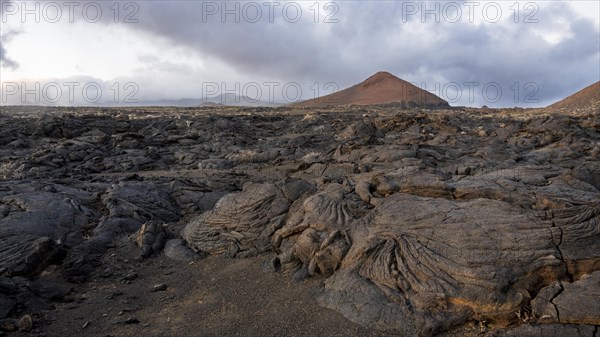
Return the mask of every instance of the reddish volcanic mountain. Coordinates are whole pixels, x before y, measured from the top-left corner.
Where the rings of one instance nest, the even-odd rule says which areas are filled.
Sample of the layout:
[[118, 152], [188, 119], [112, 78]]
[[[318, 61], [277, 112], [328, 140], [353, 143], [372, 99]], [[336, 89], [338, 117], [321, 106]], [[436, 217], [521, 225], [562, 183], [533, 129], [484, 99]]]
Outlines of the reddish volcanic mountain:
[[547, 107], [548, 110], [571, 114], [585, 114], [587, 113], [600, 114], [600, 81], [599, 81], [564, 99]]
[[306, 107], [341, 105], [372, 105], [396, 103], [407, 107], [424, 106], [449, 106], [446, 101], [433, 94], [395, 76], [387, 72], [378, 72], [364, 81], [356, 85], [329, 95], [297, 103], [295, 106]]

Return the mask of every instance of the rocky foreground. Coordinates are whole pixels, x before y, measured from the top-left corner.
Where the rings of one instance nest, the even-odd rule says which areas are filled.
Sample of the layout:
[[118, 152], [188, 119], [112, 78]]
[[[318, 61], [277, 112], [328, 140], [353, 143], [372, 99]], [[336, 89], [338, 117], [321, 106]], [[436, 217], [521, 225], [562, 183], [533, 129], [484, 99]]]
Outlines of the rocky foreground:
[[[351, 108], [138, 108], [43, 108], [3, 107], [0, 118], [0, 332], [51, 333], [43, 314], [53, 302], [78, 301], [72, 290], [99, 275], [112, 276], [110, 260], [128, 252], [133, 256], [120, 262], [160, 269], [156, 261], [177, 261], [188, 277], [204, 272], [196, 265], [205, 260], [235, 258], [260, 262], [266, 280], [278, 274], [302, 288], [313, 283], [316, 302], [373, 331], [403, 336], [450, 334], [467, 326], [480, 327], [481, 336], [599, 336], [600, 319], [600, 121], [596, 113], [553, 114], [553, 110], [401, 109], [391, 106]], [[170, 274], [157, 272], [152, 279], [156, 283]], [[135, 282], [137, 275], [125, 275], [118, 281]], [[181, 330], [190, 335], [208, 335], [199, 330]], [[326, 328], [311, 331], [326, 335]]]

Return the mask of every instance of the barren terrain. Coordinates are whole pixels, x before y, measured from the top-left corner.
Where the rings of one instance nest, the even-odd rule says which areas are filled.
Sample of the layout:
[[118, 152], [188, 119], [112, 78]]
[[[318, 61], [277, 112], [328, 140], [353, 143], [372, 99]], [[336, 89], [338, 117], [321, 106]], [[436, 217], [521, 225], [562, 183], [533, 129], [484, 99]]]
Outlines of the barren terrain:
[[74, 108], [2, 107], [0, 121], [0, 334], [36, 336], [296, 336], [598, 336], [600, 321], [600, 121], [595, 108], [570, 114], [553, 110], [447, 108], [433, 109], [384, 106], [346, 106], [322, 108], [281, 107], [277, 108]]

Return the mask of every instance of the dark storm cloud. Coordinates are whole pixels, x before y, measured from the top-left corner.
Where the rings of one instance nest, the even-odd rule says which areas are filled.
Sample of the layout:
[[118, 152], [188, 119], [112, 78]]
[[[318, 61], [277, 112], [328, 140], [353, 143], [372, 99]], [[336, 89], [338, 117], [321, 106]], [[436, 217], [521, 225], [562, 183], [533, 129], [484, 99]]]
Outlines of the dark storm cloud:
[[[533, 97], [541, 102], [557, 100], [571, 94], [586, 85], [600, 80], [600, 60], [599, 27], [591, 22], [583, 19], [575, 20], [575, 15], [565, 3], [553, 3], [552, 6], [540, 7], [539, 23], [526, 26], [500, 27], [489, 25], [480, 26], [475, 29], [464, 32], [457, 30], [451, 33], [443, 45], [448, 47], [442, 53], [444, 62], [436, 63], [432, 58], [428, 62], [436, 72], [442, 74], [445, 78], [459, 81], [471, 78], [482, 83], [497, 82], [506, 92], [506, 99], [502, 100], [503, 105], [510, 105], [510, 95], [514, 94], [510, 88], [516, 83], [520, 86], [520, 103], [528, 92], [523, 88], [532, 82], [540, 91]], [[547, 43], [539, 33], [556, 31], [559, 20], [565, 20], [570, 26], [571, 34], [556, 44]], [[476, 43], [464, 44], [465, 36], [476, 37]]]
[[6, 50], [4, 47], [4, 38], [0, 36], [0, 67], [4, 68], [8, 68], [15, 69], [20, 65], [18, 63], [8, 58]]
[[[6, 49], [6, 43], [10, 41], [12, 38], [21, 32], [13, 30], [6, 31], [0, 30], [0, 68], [7, 68], [14, 69], [18, 68], [19, 64], [15, 61], [8, 57], [8, 53]], [[12, 4], [12, 1], [1, 0], [0, 3], [0, 18], [4, 18], [4, 12], [8, 5]]]
[[[295, 5], [288, 5], [287, 16], [283, 11], [284, 2], [275, 8], [272, 18], [265, 7], [261, 5], [263, 11], [261, 19], [255, 23], [245, 21], [242, 6], [240, 22], [235, 22], [233, 15], [227, 15], [223, 24], [221, 7], [216, 15], [207, 15], [207, 6], [214, 4], [221, 6], [222, 2], [161, 2], [140, 2], [140, 24], [133, 27], [166, 37], [177, 43], [195, 47], [205, 55], [217, 58], [228, 63], [238, 71], [282, 78], [319, 80], [354, 81], [357, 77], [350, 75], [375, 55], [378, 59], [379, 52], [385, 51], [385, 46], [371, 47], [380, 43], [381, 36], [387, 25], [398, 18], [399, 13], [392, 11], [380, 11], [380, 4], [373, 2], [336, 2], [338, 12], [331, 17], [339, 23], [325, 23], [321, 17], [315, 24], [314, 12], [304, 6], [301, 18], [296, 22], [289, 22], [295, 19], [294, 7], [299, 2], [287, 2]], [[387, 3], [396, 11], [398, 4]], [[232, 1], [224, 5], [233, 8]]]
[[[462, 99], [455, 104], [486, 104], [492, 106], [530, 106], [537, 103], [523, 102], [523, 98], [535, 91], [533, 98], [540, 105], [562, 98], [600, 79], [600, 29], [599, 24], [577, 16], [565, 2], [532, 2], [539, 10], [535, 15], [536, 23], [523, 23], [529, 11], [524, 11], [522, 1], [519, 23], [514, 22], [513, 14], [506, 5], [498, 23], [481, 22], [483, 2], [476, 9], [467, 9], [464, 2], [378, 1], [332, 1], [326, 12], [324, 1], [319, 4], [320, 17], [315, 22], [313, 2], [280, 1], [276, 2], [196, 1], [136, 1], [134, 23], [123, 22], [132, 7], [125, 7], [131, 1], [122, 1], [118, 21], [113, 15], [112, 2], [93, 2], [103, 7], [102, 22], [106, 24], [123, 24], [141, 38], [151, 41], [157, 36], [168, 41], [174, 46], [190, 48], [209, 66], [216, 60], [227, 65], [232, 71], [222, 77], [230, 79], [237, 74], [245, 78], [268, 78], [274, 81], [335, 82], [342, 88], [359, 82], [378, 70], [387, 70], [405, 79], [423, 86], [446, 99], [445, 92], [437, 90], [447, 87], [462, 92]], [[492, 83], [503, 91], [497, 102], [491, 102], [482, 97], [482, 88]], [[469, 88], [465, 83], [479, 83], [475, 89], [478, 94], [474, 102], [465, 102]], [[448, 9], [437, 12], [440, 23], [435, 23], [436, 15], [428, 14], [423, 19], [423, 9], [435, 10], [436, 6]], [[549, 31], [558, 34], [556, 41], [547, 41]], [[302, 3], [302, 16], [297, 19], [295, 10]], [[333, 14], [330, 19], [338, 22], [324, 23], [326, 13]], [[469, 15], [472, 10], [478, 24], [471, 22]], [[255, 8], [260, 8], [261, 15], [257, 18]], [[231, 13], [223, 16], [224, 8]], [[3, 63], [6, 55], [2, 49]]]
[[[13, 29], [8, 31], [0, 31], [0, 67], [4, 68], [8, 68], [15, 69], [19, 67], [18, 63], [10, 58], [6, 49], [6, 43], [11, 40], [21, 32]], [[1, 17], [4, 6], [0, 6], [0, 15]]]
[[[313, 11], [303, 7], [303, 17], [297, 22], [291, 23], [284, 20], [294, 16], [282, 13], [283, 2], [275, 9], [273, 17], [267, 18], [266, 8], [259, 3], [263, 10], [263, 17], [256, 23], [248, 22], [242, 9], [246, 3], [240, 3], [240, 21], [231, 14], [226, 15], [223, 24], [221, 8], [213, 16], [206, 11], [214, 5], [221, 6], [223, 2], [177, 1], [140, 2], [139, 22], [131, 27], [167, 38], [174, 43], [192, 47], [206, 57], [216, 58], [227, 63], [237, 72], [283, 80], [335, 81], [343, 87], [353, 84], [378, 70], [387, 70], [417, 83], [423, 82], [429, 90], [454, 82], [463, 88], [464, 82], [493, 83], [502, 88], [503, 94], [497, 105], [523, 105], [520, 98], [515, 102], [515, 88], [520, 87], [519, 97], [533, 90], [538, 91], [533, 98], [545, 103], [566, 96], [585, 85], [600, 80], [598, 25], [579, 17], [564, 3], [539, 3], [538, 23], [514, 23], [512, 14], [505, 11], [499, 23], [472, 24], [464, 12], [460, 22], [452, 23], [442, 17], [439, 24], [431, 14], [423, 24], [420, 15], [407, 15], [406, 2], [344, 1], [335, 2], [339, 10], [334, 16], [339, 22], [333, 23], [314, 22]], [[561, 21], [572, 33], [554, 45], [542, 39], [543, 32], [555, 30]], [[234, 2], [224, 5], [229, 9], [235, 8]], [[536, 86], [523, 91], [530, 82]], [[418, 5], [422, 2], [407, 2]]]

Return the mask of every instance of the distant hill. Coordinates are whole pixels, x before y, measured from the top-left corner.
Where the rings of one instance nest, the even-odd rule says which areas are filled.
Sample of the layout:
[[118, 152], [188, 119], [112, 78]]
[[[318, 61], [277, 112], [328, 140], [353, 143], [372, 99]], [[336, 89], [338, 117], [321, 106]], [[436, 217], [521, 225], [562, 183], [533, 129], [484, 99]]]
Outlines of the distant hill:
[[212, 97], [200, 98], [184, 98], [176, 100], [165, 100], [143, 101], [135, 105], [144, 106], [163, 106], [186, 107], [211, 106], [246, 106], [257, 107], [259, 106], [272, 107], [283, 105], [278, 103], [272, 102], [257, 101], [251, 98], [244, 96], [236, 96], [228, 94], [226, 95], [221, 95]]
[[600, 114], [600, 81], [585, 88], [574, 94], [569, 96], [564, 99], [549, 106], [545, 109], [547, 110], [569, 114], [573, 115], [593, 113], [594, 114]]
[[308, 100], [293, 104], [293, 106], [306, 107], [310, 107], [340, 105], [375, 105], [396, 103], [407, 107], [426, 106], [449, 106], [446, 101], [433, 94], [395, 76], [387, 72], [378, 72], [364, 81], [351, 87], [332, 94], [313, 99]]

